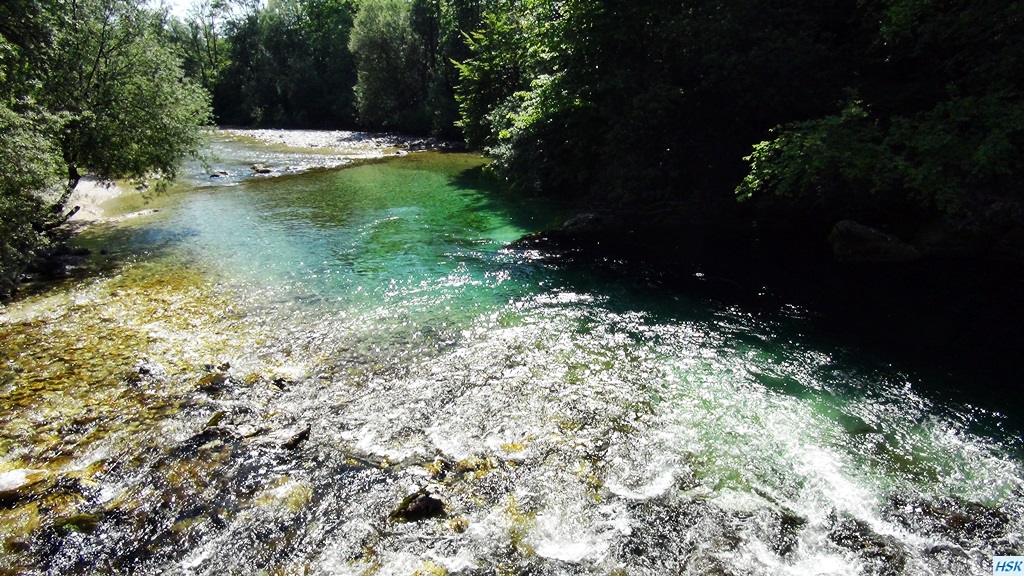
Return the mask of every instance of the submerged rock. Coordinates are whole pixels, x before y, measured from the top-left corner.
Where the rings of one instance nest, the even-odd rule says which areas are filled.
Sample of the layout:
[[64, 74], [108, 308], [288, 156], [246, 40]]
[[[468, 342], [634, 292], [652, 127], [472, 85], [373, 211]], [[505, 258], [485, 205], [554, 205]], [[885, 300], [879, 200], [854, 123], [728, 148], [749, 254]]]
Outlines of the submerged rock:
[[755, 523], [758, 538], [780, 557], [784, 557], [792, 553], [798, 546], [800, 533], [806, 528], [808, 521], [794, 512], [785, 509], [779, 510], [767, 509], [759, 512], [760, 520]]
[[278, 507], [286, 509], [294, 513], [303, 509], [310, 501], [314, 491], [308, 482], [293, 479], [286, 476], [279, 479], [254, 498], [254, 505], [268, 507]]
[[1007, 536], [1008, 516], [1000, 510], [977, 503], [952, 498], [928, 499], [897, 496], [890, 500], [890, 508], [887, 514], [888, 518], [915, 532], [922, 532], [956, 542], [959, 546], [970, 547], [979, 542], [992, 542]]
[[311, 425], [307, 424], [303, 427], [298, 427], [277, 432], [283, 433], [279, 436], [284, 440], [281, 443], [281, 447], [289, 450], [297, 448], [301, 443], [309, 438], [311, 429]]
[[36, 254], [35, 258], [28, 266], [29, 278], [48, 280], [61, 279], [70, 277], [70, 270], [81, 265], [87, 260], [91, 253], [87, 248], [73, 247], [64, 243], [60, 243], [51, 249], [42, 251]]
[[728, 570], [723, 562], [712, 554], [705, 551], [697, 553], [687, 559], [684, 566], [685, 574], [689, 574], [703, 576], [733, 576], [734, 573]]
[[159, 364], [152, 362], [147, 359], [140, 359], [137, 363], [133, 372], [128, 378], [129, 382], [136, 384], [140, 384], [161, 382], [167, 379], [168, 374], [165, 368]]
[[230, 377], [226, 372], [216, 371], [203, 376], [198, 382], [199, 391], [209, 394], [214, 394], [226, 388], [230, 383]]
[[391, 521], [404, 522], [415, 522], [431, 518], [442, 517], [445, 515], [444, 508], [445, 505], [443, 501], [422, 490], [406, 497], [390, 515]]
[[254, 439], [257, 444], [266, 444], [289, 450], [293, 450], [310, 437], [311, 427], [309, 424], [298, 424], [275, 430], [265, 435]]
[[876, 533], [867, 523], [849, 516], [833, 516], [832, 527], [828, 536], [829, 540], [840, 547], [856, 553], [866, 560], [871, 565], [867, 573], [882, 576], [895, 576], [902, 573], [907, 561], [906, 549], [895, 537]]
[[264, 164], [260, 163], [257, 163], [250, 166], [254, 173], [259, 174], [269, 174], [273, 170]]
[[226, 414], [224, 411], [217, 411], [210, 417], [206, 424], [206, 428], [216, 427], [223, 419]]
[[73, 516], [56, 520], [54, 524], [54, 528], [58, 534], [66, 534], [74, 532], [90, 534], [94, 532], [102, 519], [101, 515], [97, 514], [77, 514]]
[[513, 249], [539, 249], [560, 251], [585, 249], [602, 244], [602, 240], [612, 240], [621, 227], [621, 223], [613, 218], [592, 213], [585, 213], [576, 216], [553, 228], [523, 236], [508, 246]]

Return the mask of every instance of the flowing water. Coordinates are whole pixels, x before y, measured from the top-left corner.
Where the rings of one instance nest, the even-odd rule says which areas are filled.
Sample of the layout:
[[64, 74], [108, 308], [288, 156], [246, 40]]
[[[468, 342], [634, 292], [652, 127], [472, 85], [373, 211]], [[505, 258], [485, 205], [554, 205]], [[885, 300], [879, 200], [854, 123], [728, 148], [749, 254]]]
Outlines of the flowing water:
[[[213, 180], [196, 164], [185, 189], [155, 199], [160, 212], [90, 229], [82, 238], [96, 253], [91, 274], [8, 305], [0, 314], [0, 499], [1, 573], [22, 574], [988, 574], [993, 555], [1024, 554], [1024, 460], [1015, 416], [951, 401], [932, 391], [928, 376], [843, 347], [815, 331], [805, 312], [793, 307], [755, 311], [670, 291], [538, 253], [505, 248], [514, 239], [558, 221], [557, 209], [503, 193], [482, 176], [483, 160], [472, 155], [421, 153], [333, 170], [307, 168], [345, 164], [319, 156], [219, 138], [213, 145], [225, 169]], [[244, 166], [270, 154], [289, 170], [253, 179]], [[986, 385], [964, 377], [962, 388]]]

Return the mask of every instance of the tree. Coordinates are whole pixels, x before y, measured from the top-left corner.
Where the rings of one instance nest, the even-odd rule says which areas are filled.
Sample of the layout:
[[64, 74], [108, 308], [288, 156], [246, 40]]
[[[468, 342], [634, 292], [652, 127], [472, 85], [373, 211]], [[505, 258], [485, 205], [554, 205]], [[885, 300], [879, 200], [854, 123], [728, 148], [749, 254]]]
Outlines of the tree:
[[212, 93], [219, 80], [227, 61], [227, 42], [224, 36], [224, 29], [231, 10], [231, 5], [225, 0], [196, 0], [189, 10], [184, 20], [173, 18], [167, 23], [170, 42], [176, 49], [181, 60], [184, 73], [189, 77], [196, 78], [207, 91]]
[[79, 0], [61, 12], [61, 23], [54, 32], [54, 47], [47, 66], [41, 71], [38, 101], [43, 109], [66, 116], [58, 142], [68, 174], [68, 187], [59, 204], [63, 204], [85, 170], [100, 178], [112, 178], [153, 175], [159, 178], [174, 178], [181, 158], [196, 151], [202, 142], [201, 128], [209, 122], [209, 97], [197, 84], [184, 78], [179, 62], [171, 50], [161, 39], [161, 16], [138, 7], [130, 0]]
[[458, 66], [471, 56], [466, 34], [478, 29], [482, 23], [482, 0], [413, 0], [410, 17], [412, 30], [418, 35], [423, 46], [423, 68], [426, 72], [424, 89], [426, 109], [429, 115], [431, 132], [437, 136], [453, 138], [462, 136], [458, 126], [459, 111], [455, 93], [460, 77]]
[[479, 29], [465, 34], [465, 39], [470, 55], [458, 64], [460, 79], [455, 92], [460, 114], [459, 124], [470, 147], [477, 149], [488, 149], [497, 145], [498, 130], [492, 113], [517, 92], [527, 89], [530, 71], [527, 66], [528, 45], [524, 37], [525, 33], [515, 13], [510, 10], [486, 12]]
[[907, 0], [880, 0], [863, 3], [871, 34], [860, 48], [863, 57], [845, 69], [847, 98], [831, 111], [777, 126], [770, 137], [754, 147], [748, 174], [737, 190], [741, 197], [768, 200], [777, 196], [796, 206], [815, 206], [815, 211], [832, 218], [861, 218], [878, 224], [902, 227], [912, 234], [914, 224], [936, 214], [956, 215], [998, 200], [1024, 201], [1024, 83], [1019, 72], [1024, 64], [1024, 5], [1018, 2], [983, 1], [964, 3], [918, 2]]
[[201, 9], [193, 11], [185, 23], [172, 23], [171, 37], [184, 53], [187, 73], [205, 82], [208, 75], [198, 62], [204, 56], [201, 49], [208, 30], [223, 30], [224, 57], [220, 61], [224, 69], [213, 84], [214, 108], [219, 121], [231, 124], [314, 127], [350, 127], [357, 123], [368, 128], [397, 129], [457, 138], [458, 107], [454, 95], [459, 76], [455, 65], [470, 55], [463, 33], [475, 29], [480, 23], [482, 0], [269, 0], [265, 6], [251, 1], [220, 26], [209, 25], [208, 0], [197, 0]]
[[0, 248], [0, 291], [7, 292], [34, 251], [47, 242], [50, 233], [75, 212], [65, 212], [65, 205], [85, 171], [100, 178], [155, 176], [164, 179], [174, 177], [181, 157], [195, 153], [202, 140], [202, 128], [209, 119], [208, 97], [197, 84], [183, 78], [178, 60], [162, 40], [161, 17], [127, 0], [78, 0], [69, 5], [55, 0], [18, 0], [0, 13], [0, 21], [32, 20], [23, 28], [13, 26], [0, 37], [0, 86], [0, 127], [5, 135], [0, 151], [0, 226], [4, 230]]
[[744, 0], [703, 2], [663, 0], [507, 0], [490, 4], [484, 29], [470, 36], [474, 55], [462, 68], [464, 85], [460, 92], [464, 126], [471, 141], [484, 143], [496, 158], [496, 166], [523, 187], [562, 195], [587, 194], [600, 201], [631, 204], [684, 200], [712, 191], [718, 204], [732, 203], [729, 191], [743, 174], [742, 155], [773, 125], [802, 118], [841, 97], [842, 62], [852, 56], [847, 38], [860, 32], [845, 20], [856, 5], [856, 0], [832, 0], [822, 3]]
[[235, 124], [313, 127], [350, 126], [354, 119], [354, 95], [352, 88], [356, 81], [355, 63], [348, 47], [356, 7], [352, 0], [275, 0], [263, 8], [253, 4], [226, 23], [228, 63], [213, 91], [215, 110], [220, 121]]
[[52, 118], [38, 117], [39, 112], [29, 111], [16, 112], [5, 103], [0, 103], [0, 162], [0, 298], [14, 290], [20, 274], [36, 255], [38, 249], [45, 246], [47, 239], [43, 229], [52, 221], [52, 214], [40, 192], [55, 188], [59, 182], [62, 165], [52, 132], [55, 123]]
[[425, 90], [428, 75], [423, 43], [410, 24], [410, 3], [406, 0], [364, 0], [356, 17], [350, 39], [349, 46], [356, 59], [358, 78], [355, 88], [359, 122], [371, 126], [423, 132], [430, 126], [425, 106]]

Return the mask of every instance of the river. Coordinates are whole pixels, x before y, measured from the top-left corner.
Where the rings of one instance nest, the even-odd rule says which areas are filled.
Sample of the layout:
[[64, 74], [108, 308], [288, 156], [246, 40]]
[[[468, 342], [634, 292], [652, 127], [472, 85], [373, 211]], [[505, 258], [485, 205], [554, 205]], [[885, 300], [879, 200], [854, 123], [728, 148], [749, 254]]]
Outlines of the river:
[[[871, 575], [990, 574], [994, 555], [1024, 554], [1024, 454], [1017, 415], [948, 398], [927, 372], [845, 346], [816, 329], [799, 306], [752, 310], [506, 245], [567, 216], [554, 206], [510, 195], [486, 177], [483, 158], [468, 154], [414, 152], [368, 161], [374, 152], [302, 149], [220, 134], [211, 142], [212, 164], [187, 164], [182, 183], [161, 195], [132, 195], [111, 203], [109, 211], [147, 213], [88, 228], [79, 240], [95, 252], [89, 268], [74, 279], [11, 302], [0, 311], [0, 532], [4, 547], [0, 572], [14, 574], [419, 574], [568, 574]], [[265, 162], [272, 172], [255, 175], [248, 165]], [[984, 386], [964, 375], [960, 389]]]

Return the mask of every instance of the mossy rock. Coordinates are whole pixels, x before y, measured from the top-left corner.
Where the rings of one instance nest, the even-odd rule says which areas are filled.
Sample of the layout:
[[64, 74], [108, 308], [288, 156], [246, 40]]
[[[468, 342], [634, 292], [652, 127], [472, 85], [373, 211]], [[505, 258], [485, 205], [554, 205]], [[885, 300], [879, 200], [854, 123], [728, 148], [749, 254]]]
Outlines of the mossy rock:
[[54, 528], [57, 533], [62, 535], [66, 535], [72, 532], [76, 532], [86, 534], [92, 534], [97, 529], [102, 518], [100, 514], [77, 514], [70, 517], [57, 519], [54, 523]]
[[36, 493], [43, 483], [52, 478], [48, 470], [36, 469], [16, 469], [0, 473], [0, 505], [7, 506], [27, 498]]

